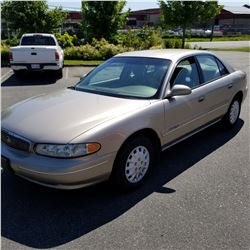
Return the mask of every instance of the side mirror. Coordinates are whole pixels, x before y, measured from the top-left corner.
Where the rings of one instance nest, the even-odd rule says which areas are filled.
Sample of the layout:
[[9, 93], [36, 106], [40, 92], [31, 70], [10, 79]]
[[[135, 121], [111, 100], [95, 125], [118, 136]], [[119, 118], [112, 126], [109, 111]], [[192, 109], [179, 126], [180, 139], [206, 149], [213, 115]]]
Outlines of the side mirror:
[[191, 93], [192, 93], [191, 87], [190, 89], [189, 87], [185, 85], [177, 84], [178, 85], [174, 85], [172, 89], [168, 92], [170, 93], [167, 93], [166, 98], [170, 98], [174, 96], [189, 95]]
[[80, 79], [81, 80], [85, 78], [87, 74], [85, 74], [81, 76]]

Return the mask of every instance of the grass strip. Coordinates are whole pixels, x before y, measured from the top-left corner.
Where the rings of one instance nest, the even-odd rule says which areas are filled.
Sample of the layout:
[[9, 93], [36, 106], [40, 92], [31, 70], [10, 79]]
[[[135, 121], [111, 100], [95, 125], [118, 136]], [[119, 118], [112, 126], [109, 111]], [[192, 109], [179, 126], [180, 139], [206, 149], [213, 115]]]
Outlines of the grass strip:
[[77, 65], [96, 66], [102, 63], [104, 61], [98, 60], [64, 60], [64, 64], [65, 66], [70, 65]]

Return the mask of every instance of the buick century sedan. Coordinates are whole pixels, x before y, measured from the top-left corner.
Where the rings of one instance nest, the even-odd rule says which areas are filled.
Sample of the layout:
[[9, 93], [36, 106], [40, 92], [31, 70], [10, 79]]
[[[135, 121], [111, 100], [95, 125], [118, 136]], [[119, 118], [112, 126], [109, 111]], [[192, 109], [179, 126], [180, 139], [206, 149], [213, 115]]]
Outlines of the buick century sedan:
[[242, 103], [247, 95], [247, 82], [245, 73], [235, 69], [212, 53], [204, 51], [186, 50], [152, 50], [146, 51], [129, 52], [117, 55], [103, 63], [81, 79], [76, 85], [64, 90], [31, 98], [18, 103], [2, 112], [2, 129], [1, 133], [2, 149], [1, 156], [2, 168], [8, 169], [17, 175], [33, 182], [55, 188], [68, 189], [80, 188], [110, 179], [117, 186], [124, 189], [135, 188], [144, 182], [154, 167], [160, 152], [204, 129], [213, 124], [219, 122], [228, 128], [232, 127], [238, 122]]

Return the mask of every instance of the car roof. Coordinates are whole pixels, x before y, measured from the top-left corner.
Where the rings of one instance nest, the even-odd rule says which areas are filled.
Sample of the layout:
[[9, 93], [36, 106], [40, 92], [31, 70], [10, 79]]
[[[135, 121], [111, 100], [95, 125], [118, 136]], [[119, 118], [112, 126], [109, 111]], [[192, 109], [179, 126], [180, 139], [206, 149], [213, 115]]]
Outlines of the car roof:
[[183, 57], [195, 55], [204, 54], [215, 55], [212, 53], [207, 51], [184, 49], [159, 49], [155, 50], [149, 50], [133, 51], [127, 52], [120, 54], [116, 55], [116, 57], [140, 57], [155, 58], [168, 59], [172, 61], [176, 61], [181, 58]]

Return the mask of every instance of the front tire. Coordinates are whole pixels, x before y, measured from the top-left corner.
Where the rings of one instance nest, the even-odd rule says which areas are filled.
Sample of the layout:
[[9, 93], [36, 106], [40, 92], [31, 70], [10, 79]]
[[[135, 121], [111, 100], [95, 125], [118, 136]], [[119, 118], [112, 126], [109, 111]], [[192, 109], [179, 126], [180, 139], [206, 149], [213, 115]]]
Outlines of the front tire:
[[228, 110], [226, 114], [223, 118], [222, 122], [224, 126], [224, 127], [228, 128], [232, 128], [238, 122], [241, 109], [241, 102], [240, 98], [236, 97], [235, 97], [231, 103]]
[[155, 163], [156, 157], [152, 142], [149, 138], [142, 136], [138, 136], [131, 139], [126, 142], [121, 149], [118, 154], [116, 159], [111, 177], [112, 180], [115, 185], [116, 186], [123, 190], [127, 190], [135, 188], [142, 184], [145, 180], [150, 172], [154, 163]]

